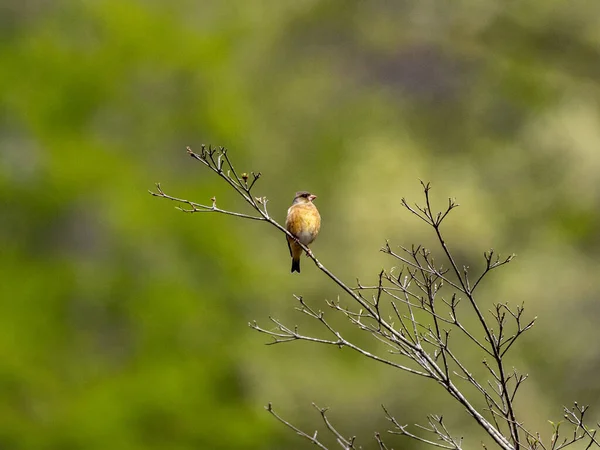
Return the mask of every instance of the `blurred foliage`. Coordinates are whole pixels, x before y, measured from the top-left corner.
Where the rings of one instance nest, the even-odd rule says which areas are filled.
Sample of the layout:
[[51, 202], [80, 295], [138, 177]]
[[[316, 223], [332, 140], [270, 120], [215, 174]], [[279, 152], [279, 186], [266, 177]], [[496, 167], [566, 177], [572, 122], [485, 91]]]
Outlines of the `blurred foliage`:
[[[366, 448], [373, 448], [372, 433], [389, 428], [379, 406], [383, 402], [401, 423], [423, 422], [424, 415], [458, 410], [439, 389], [344, 351], [298, 343], [271, 347], [245, 324], [254, 319], [265, 323], [269, 314], [314, 333], [323, 332], [293, 311], [292, 293], [300, 294], [317, 307], [341, 294], [307, 261], [300, 276], [290, 276], [287, 248], [281, 235], [262, 225], [214, 215], [183, 215], [145, 192], [160, 180], [168, 193], [203, 203], [215, 194], [222, 208], [244, 208], [219, 180], [185, 155], [185, 147], [209, 143], [227, 146], [240, 171], [263, 171], [258, 189], [281, 220], [296, 189], [316, 191], [324, 228], [313, 248], [320, 259], [345, 280], [373, 280], [380, 269], [394, 263], [377, 252], [386, 237], [392, 244], [431, 243], [429, 231], [399, 207], [401, 196], [420, 201], [418, 178], [432, 181], [440, 205], [451, 195], [463, 205], [448, 221], [447, 238], [462, 263], [478, 269], [483, 251], [491, 247], [520, 257], [486, 284], [482, 301], [522, 302], [540, 321], [515, 352], [514, 364], [531, 375], [517, 404], [521, 419], [550, 434], [546, 419], [559, 420], [561, 405], [576, 400], [598, 405], [600, 258], [600, 2], [531, 0], [519, 2], [417, 0], [354, 2], [335, 0], [265, 1], [3, 1], [0, 7], [0, 345], [0, 447], [4, 449], [200, 449], [254, 449], [309, 448], [308, 444], [271, 419], [262, 407], [270, 400], [281, 414], [307, 431], [321, 426], [310, 402], [332, 407], [329, 418]], [[461, 411], [447, 417], [456, 434], [468, 436], [475, 448], [483, 436]], [[414, 443], [389, 437], [395, 448], [419, 448]], [[339, 320], [341, 330], [360, 341], [366, 338]]]

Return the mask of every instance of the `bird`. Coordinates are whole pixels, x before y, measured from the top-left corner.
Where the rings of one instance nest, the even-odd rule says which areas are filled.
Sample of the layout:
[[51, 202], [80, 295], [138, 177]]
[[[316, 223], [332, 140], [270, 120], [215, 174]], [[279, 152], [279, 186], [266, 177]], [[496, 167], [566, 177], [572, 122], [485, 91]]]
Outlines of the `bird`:
[[313, 202], [317, 196], [306, 191], [299, 191], [295, 195], [292, 205], [288, 209], [286, 221], [286, 228], [296, 239], [287, 236], [288, 247], [292, 258], [291, 273], [297, 272], [300, 273], [300, 258], [303, 250], [298, 241], [307, 246], [313, 242], [319, 233], [321, 224], [321, 217], [316, 207]]

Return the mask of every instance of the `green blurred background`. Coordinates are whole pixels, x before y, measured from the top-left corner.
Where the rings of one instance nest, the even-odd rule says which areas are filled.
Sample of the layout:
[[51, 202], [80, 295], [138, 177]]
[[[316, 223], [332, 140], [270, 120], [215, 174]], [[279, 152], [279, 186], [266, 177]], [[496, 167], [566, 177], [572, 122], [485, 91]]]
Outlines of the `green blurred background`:
[[[263, 411], [268, 400], [285, 417], [307, 431], [322, 427], [311, 402], [331, 407], [330, 419], [365, 448], [375, 448], [372, 432], [390, 428], [379, 407], [384, 402], [402, 423], [424, 423], [426, 413], [445, 413], [452, 430], [476, 449], [484, 438], [465, 413], [432, 384], [362, 359], [350, 351], [301, 343], [267, 346], [268, 338], [246, 327], [254, 319], [267, 328], [269, 314], [316, 334], [321, 329], [295, 312], [292, 294], [301, 294], [317, 308], [342, 294], [305, 258], [301, 276], [291, 276], [288, 249], [281, 234], [264, 224], [215, 215], [184, 215], [146, 192], [159, 180], [168, 194], [207, 203], [214, 194], [222, 208], [248, 211], [219, 179], [185, 154], [186, 144], [197, 150], [202, 142], [227, 146], [240, 171], [262, 171], [256, 193], [270, 198], [270, 210], [281, 222], [296, 189], [316, 192], [324, 226], [313, 248], [320, 260], [347, 282], [375, 280], [379, 270], [396, 264], [378, 251], [386, 238], [394, 245], [431, 242], [431, 232], [399, 206], [401, 197], [421, 201], [419, 179], [431, 181], [438, 206], [454, 196], [462, 206], [447, 219], [447, 239], [461, 263], [481, 268], [481, 253], [490, 247], [519, 257], [485, 284], [481, 302], [525, 302], [529, 317], [540, 316], [536, 327], [514, 350], [512, 363], [530, 376], [517, 403], [520, 418], [549, 436], [548, 419], [559, 421], [563, 403], [600, 403], [600, 326], [600, 32], [600, 2], [531, 0], [521, 2], [412, 0], [396, 1], [277, 0], [177, 1], [88, 0], [84, 1], [2, 0], [0, 12], [0, 449], [273, 449], [310, 447]], [[389, 436], [387, 442], [395, 448], [424, 448], [404, 438]], [[341, 320], [340, 330], [359, 341], [365, 337]], [[466, 355], [477, 365], [481, 356]]]

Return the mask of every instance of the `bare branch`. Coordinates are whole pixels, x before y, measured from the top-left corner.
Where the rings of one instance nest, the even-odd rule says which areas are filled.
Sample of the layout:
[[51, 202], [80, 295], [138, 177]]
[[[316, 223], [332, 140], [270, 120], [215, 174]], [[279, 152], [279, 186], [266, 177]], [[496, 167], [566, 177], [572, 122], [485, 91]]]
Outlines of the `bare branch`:
[[[253, 193], [262, 172], [237, 172], [225, 148], [201, 147], [199, 154], [187, 148], [188, 154], [222, 178], [255, 212], [255, 216], [218, 208], [214, 196], [209, 206], [166, 194], [158, 183], [151, 195], [172, 201], [180, 205], [176, 209], [189, 213], [213, 212], [268, 223], [288, 238], [295, 240], [320, 271], [346, 293], [355, 306], [349, 307], [339, 301], [325, 301], [334, 314], [343, 314], [352, 326], [368, 333], [392, 355], [388, 359], [378, 356], [379, 350], [369, 351], [349, 340], [325, 318], [325, 313], [310, 306], [299, 296], [295, 296], [299, 303], [298, 311], [318, 321], [332, 338], [326, 339], [308, 336], [270, 316], [273, 329], [261, 328], [255, 320], [248, 326], [273, 338], [272, 344], [301, 340], [321, 344], [350, 348], [368, 358], [406, 372], [431, 379], [442, 386], [504, 450], [558, 450], [580, 441], [600, 448], [595, 431], [584, 423], [587, 407], [576, 406], [564, 410], [566, 423], [574, 429], [570, 437], [560, 437], [560, 423], [554, 426], [550, 445], [546, 446], [538, 433], [533, 433], [517, 420], [513, 404], [518, 390], [527, 377], [507, 368], [504, 357], [521, 335], [533, 327], [536, 319], [524, 319], [524, 305], [512, 307], [505, 302], [482, 308], [473, 293], [490, 272], [509, 263], [515, 255], [501, 258], [492, 249], [484, 253], [485, 268], [473, 278], [468, 267], [459, 264], [446, 241], [440, 226], [458, 204], [450, 197], [447, 207], [437, 212], [433, 210], [430, 197], [431, 185], [421, 181], [425, 203], [411, 205], [403, 197], [401, 203], [411, 213], [432, 228], [441, 251], [442, 264], [438, 263], [430, 250], [421, 246], [401, 247], [402, 252], [393, 252], [387, 240], [381, 251], [400, 261], [401, 269], [381, 270], [376, 282], [352, 288], [342, 281], [319, 261], [313, 252], [270, 216], [267, 208], [268, 198]], [[427, 415], [428, 426], [417, 426], [421, 431], [435, 435], [435, 440], [427, 439], [410, 432], [383, 408], [386, 416], [394, 426], [393, 434], [404, 435], [439, 448], [462, 449], [462, 438], [452, 437], [441, 416]], [[450, 337], [453, 328], [463, 335], [491, 361], [482, 361], [491, 376], [489, 380], [477, 380], [461, 358], [460, 350]], [[324, 408], [314, 407], [319, 411], [327, 429], [344, 449], [355, 449], [355, 437], [345, 438], [330, 422]], [[479, 410], [454, 382], [466, 382], [475, 388], [476, 395], [482, 396], [488, 409]], [[276, 418], [298, 434], [321, 448], [326, 448], [317, 438], [316, 432], [312, 435], [303, 432], [277, 415], [269, 404], [266, 408]], [[464, 308], [470, 309], [477, 318], [477, 329], [473, 329], [464, 317]], [[381, 449], [389, 449], [376, 432], [375, 439]]]
[[329, 431], [336, 437], [337, 441], [343, 448], [349, 450], [353, 450], [357, 448], [354, 445], [356, 437], [346, 438], [340, 434], [328, 419], [326, 415], [328, 408], [320, 408], [315, 404], [313, 402], [313, 406], [319, 411], [326, 426]]
[[320, 442], [317, 438], [318, 432], [316, 431], [311, 435], [308, 434], [299, 429], [278, 415], [273, 409], [271, 403], [267, 403], [269, 404], [264, 408], [279, 421], [291, 429], [297, 434], [302, 437], [305, 438], [318, 447], [324, 450], [328, 450], [328, 448]]
[[156, 197], [161, 197], [169, 200], [188, 205], [190, 208], [188, 209], [177, 207], [178, 210], [189, 213], [214, 212], [234, 216], [247, 219], [263, 221], [267, 219], [264, 218], [220, 209], [216, 205], [216, 201], [215, 197], [211, 198], [212, 206], [208, 206], [171, 196], [163, 192], [159, 183], [156, 184], [157, 192], [148, 191], [150, 194]]
[[[403, 435], [413, 439], [435, 447], [446, 449], [461, 450], [462, 438], [457, 442], [449, 434], [444, 424], [442, 425], [442, 418], [437, 416], [429, 416], [428, 418], [431, 428], [424, 427], [417, 425], [417, 427], [434, 434], [437, 436], [438, 440], [444, 442], [444, 443], [435, 442], [414, 434], [407, 430], [408, 425], [401, 425], [387, 410], [384, 405], [381, 405], [388, 420], [394, 425], [395, 430], [390, 430], [389, 433]], [[435, 425], [433, 421], [439, 420], [439, 426]]]

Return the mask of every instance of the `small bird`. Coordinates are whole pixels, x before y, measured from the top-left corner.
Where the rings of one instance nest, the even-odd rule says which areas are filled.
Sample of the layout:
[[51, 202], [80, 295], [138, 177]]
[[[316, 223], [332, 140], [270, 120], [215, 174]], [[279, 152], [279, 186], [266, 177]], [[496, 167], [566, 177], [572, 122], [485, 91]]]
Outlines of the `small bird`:
[[[306, 191], [299, 191], [295, 195], [292, 205], [288, 210], [286, 221], [286, 228], [298, 241], [307, 246], [314, 241], [320, 231], [321, 219], [319, 212], [313, 202], [318, 197]], [[296, 272], [300, 273], [300, 257], [302, 254], [302, 248], [297, 241], [288, 236], [287, 240], [292, 260], [291, 273]]]

